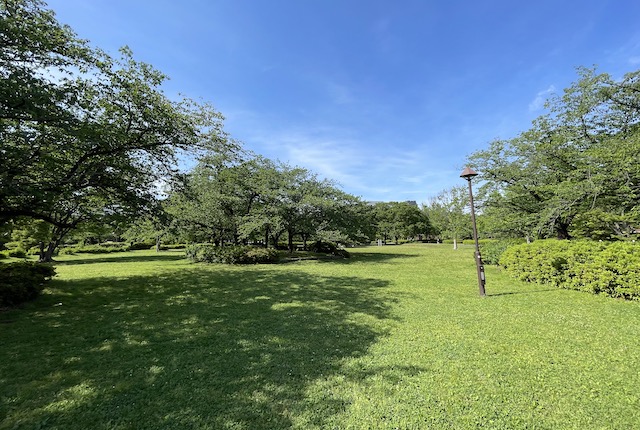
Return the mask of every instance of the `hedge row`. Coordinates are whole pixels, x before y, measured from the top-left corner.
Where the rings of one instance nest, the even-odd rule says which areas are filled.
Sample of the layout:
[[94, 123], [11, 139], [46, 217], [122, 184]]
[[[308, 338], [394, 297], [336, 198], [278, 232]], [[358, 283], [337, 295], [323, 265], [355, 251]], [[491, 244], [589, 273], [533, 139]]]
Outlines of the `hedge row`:
[[50, 280], [55, 274], [55, 270], [52, 266], [30, 262], [16, 262], [12, 263], [0, 264], [0, 307], [11, 307], [36, 298], [45, 286], [46, 282]]
[[277, 262], [279, 258], [279, 254], [277, 250], [269, 248], [268, 249], [249, 246], [229, 246], [223, 247], [210, 244], [194, 244], [186, 247], [185, 252], [187, 258], [194, 262], [234, 264], [246, 264], [269, 263]]
[[561, 288], [572, 289], [622, 298], [640, 300], [640, 243], [618, 242], [610, 243], [581, 241], [575, 242], [551, 240], [545, 240], [510, 247], [503, 253], [500, 262], [513, 276], [523, 281], [551, 284]]
[[502, 255], [506, 250], [508, 248], [512, 246], [525, 243], [525, 239], [480, 239], [479, 243], [482, 259], [485, 264], [498, 265]]
[[[83, 253], [96, 254], [131, 251], [136, 250], [144, 250], [155, 249], [155, 244], [144, 242], [128, 244], [129, 243], [105, 243], [97, 245], [81, 245], [69, 246], [61, 248], [59, 252], [61, 254], [70, 254]], [[184, 249], [187, 246], [183, 244], [171, 244], [167, 245], [161, 245], [160, 250]]]

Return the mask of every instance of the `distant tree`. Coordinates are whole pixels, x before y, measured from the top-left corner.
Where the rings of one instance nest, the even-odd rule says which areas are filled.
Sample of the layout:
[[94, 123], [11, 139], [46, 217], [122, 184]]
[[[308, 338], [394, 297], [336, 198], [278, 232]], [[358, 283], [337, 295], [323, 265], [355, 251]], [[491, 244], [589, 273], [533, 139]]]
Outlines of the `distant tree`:
[[37, 0], [6, 0], [0, 3], [0, 141], [3, 147], [0, 162], [0, 223], [22, 216], [42, 220], [52, 225], [43, 260], [50, 261], [55, 249], [66, 235], [80, 224], [98, 218], [106, 213], [118, 213], [134, 217], [141, 213], [149, 213], [159, 208], [155, 186], [159, 181], [171, 182], [177, 178], [177, 156], [182, 153], [200, 154], [229, 144], [222, 130], [222, 117], [210, 107], [186, 99], [177, 102], [167, 99], [160, 88], [166, 77], [150, 65], [136, 61], [128, 48], [122, 49], [120, 58], [114, 59], [78, 38], [71, 29], [58, 23], [53, 13]]
[[293, 167], [248, 153], [221, 153], [215, 156], [204, 157], [186, 179], [186, 187], [171, 194], [166, 207], [181, 230], [194, 241], [208, 241], [218, 244], [262, 241], [266, 248], [270, 243], [276, 248], [281, 237], [286, 236], [288, 249], [293, 250], [294, 238], [300, 238], [306, 246], [308, 240], [331, 237], [335, 240], [356, 240], [364, 236], [367, 224], [360, 209], [363, 204], [358, 199], [339, 190], [331, 181], [318, 179], [317, 175], [303, 168]]
[[443, 238], [453, 240], [453, 248], [458, 249], [458, 239], [470, 236], [472, 228], [471, 224], [470, 213], [467, 209], [469, 202], [468, 191], [466, 187], [462, 186], [457, 186], [442, 191], [435, 197], [430, 200], [424, 209], [434, 229], [435, 233]]
[[373, 209], [375, 224], [377, 228], [378, 235], [385, 243], [392, 237], [397, 244], [400, 238], [411, 238], [420, 235], [427, 235], [431, 230], [431, 226], [428, 215], [423, 212], [415, 205], [405, 202], [380, 202], [375, 204]]

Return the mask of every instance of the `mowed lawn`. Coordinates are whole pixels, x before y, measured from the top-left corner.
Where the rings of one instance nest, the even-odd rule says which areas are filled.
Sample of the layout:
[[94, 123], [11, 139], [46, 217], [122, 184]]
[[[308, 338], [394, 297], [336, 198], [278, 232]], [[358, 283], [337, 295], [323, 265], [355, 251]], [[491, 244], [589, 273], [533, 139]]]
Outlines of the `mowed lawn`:
[[352, 249], [353, 259], [341, 261], [309, 261], [257, 266], [194, 265], [187, 262], [180, 253], [142, 251], [111, 255], [59, 257], [58, 275], [40, 299], [18, 310], [0, 312], [0, 430], [9, 429], [427, 429], [640, 429], [640, 304], [512, 281], [496, 267], [487, 267], [487, 297], [479, 298], [472, 247], [452, 250], [449, 245], [404, 245]]

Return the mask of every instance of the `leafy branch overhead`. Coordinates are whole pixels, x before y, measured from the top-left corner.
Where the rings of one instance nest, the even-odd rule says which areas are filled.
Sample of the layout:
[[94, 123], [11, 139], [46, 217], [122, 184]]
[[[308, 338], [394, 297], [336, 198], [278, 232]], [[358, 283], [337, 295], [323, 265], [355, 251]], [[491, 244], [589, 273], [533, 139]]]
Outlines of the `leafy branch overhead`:
[[179, 179], [177, 163], [180, 154], [202, 155], [207, 152], [233, 146], [222, 128], [222, 116], [210, 106], [187, 99], [172, 101], [163, 93], [161, 87], [167, 77], [149, 65], [136, 61], [128, 48], [122, 48], [119, 58], [113, 58], [78, 38], [71, 29], [58, 23], [53, 13], [36, 0], [6, 0], [0, 6], [2, 43], [0, 49], [0, 139], [3, 143], [0, 161], [0, 221], [22, 216], [43, 220], [53, 225], [54, 230], [49, 246], [52, 250], [66, 233], [80, 223], [105, 213], [136, 213], [153, 210], [156, 205], [156, 184], [161, 181], [170, 183]]
[[548, 102], [549, 113], [535, 120], [531, 128], [512, 139], [492, 141], [488, 149], [478, 151], [470, 157], [471, 163], [481, 172], [484, 183], [482, 190], [485, 218], [494, 220], [492, 227], [494, 234], [517, 234], [521, 236], [569, 238], [573, 236], [600, 239], [629, 236], [640, 224], [640, 165], [637, 161], [640, 145], [640, 71], [626, 74], [622, 80], [616, 80], [607, 74], [596, 74], [594, 70], [579, 69], [580, 79], [558, 96]]

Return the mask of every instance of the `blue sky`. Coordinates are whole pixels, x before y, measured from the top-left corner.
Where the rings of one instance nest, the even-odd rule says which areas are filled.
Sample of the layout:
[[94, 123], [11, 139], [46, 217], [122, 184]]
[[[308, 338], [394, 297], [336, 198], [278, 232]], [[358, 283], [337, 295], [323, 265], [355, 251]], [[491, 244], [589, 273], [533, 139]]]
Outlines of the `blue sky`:
[[171, 77], [163, 89], [171, 98], [181, 94], [211, 102], [226, 118], [226, 130], [248, 149], [265, 156], [307, 168], [339, 183], [343, 190], [368, 200], [425, 202], [443, 189], [465, 183], [459, 176], [468, 155], [487, 146], [494, 138], [510, 138], [529, 128], [532, 120], [544, 113], [543, 102], [551, 93], [559, 93], [577, 79], [576, 66], [595, 66], [617, 78], [640, 67], [640, 2], [629, 0], [536, 1], [376, 0], [48, 0], [60, 21], [69, 25], [84, 39], [114, 55], [120, 46], [129, 45], [137, 59], [150, 63]]

